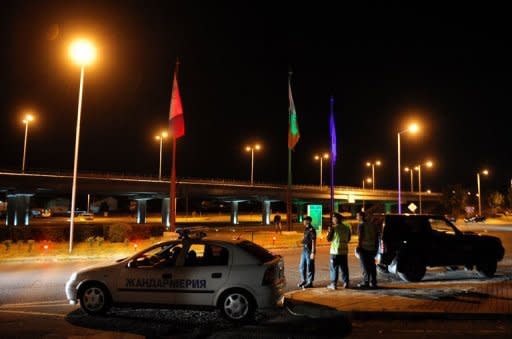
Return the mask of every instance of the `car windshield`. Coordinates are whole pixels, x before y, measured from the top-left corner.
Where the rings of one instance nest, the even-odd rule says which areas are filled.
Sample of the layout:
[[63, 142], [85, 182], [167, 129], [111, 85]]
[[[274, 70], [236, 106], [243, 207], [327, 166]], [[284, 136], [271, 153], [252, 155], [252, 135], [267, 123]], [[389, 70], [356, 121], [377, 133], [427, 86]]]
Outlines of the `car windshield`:
[[440, 232], [443, 232], [455, 234], [459, 231], [451, 224], [447, 221], [443, 219], [438, 219], [430, 218], [429, 221], [431, 225], [432, 230]]
[[264, 248], [256, 244], [249, 241], [244, 241], [238, 244], [239, 248], [240, 247], [250, 254], [258, 259], [263, 263], [273, 260], [275, 257], [273, 254]]

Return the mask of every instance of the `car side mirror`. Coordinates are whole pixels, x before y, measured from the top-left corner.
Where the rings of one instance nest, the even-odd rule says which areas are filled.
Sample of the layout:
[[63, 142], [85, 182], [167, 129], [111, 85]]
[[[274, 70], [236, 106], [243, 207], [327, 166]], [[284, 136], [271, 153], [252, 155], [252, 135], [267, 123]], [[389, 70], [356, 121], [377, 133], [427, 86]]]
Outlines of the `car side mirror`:
[[127, 267], [130, 268], [136, 268], [137, 266], [137, 261], [135, 260], [131, 260], [127, 263]]

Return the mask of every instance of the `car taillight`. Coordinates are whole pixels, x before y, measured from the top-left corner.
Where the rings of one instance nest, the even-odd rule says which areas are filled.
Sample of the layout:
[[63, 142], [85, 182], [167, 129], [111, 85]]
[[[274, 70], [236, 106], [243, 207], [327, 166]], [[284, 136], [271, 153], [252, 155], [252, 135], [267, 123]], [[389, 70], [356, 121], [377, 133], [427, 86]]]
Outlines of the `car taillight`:
[[271, 285], [275, 281], [276, 273], [276, 267], [277, 266], [273, 265], [269, 267], [265, 271], [262, 283], [262, 285]]

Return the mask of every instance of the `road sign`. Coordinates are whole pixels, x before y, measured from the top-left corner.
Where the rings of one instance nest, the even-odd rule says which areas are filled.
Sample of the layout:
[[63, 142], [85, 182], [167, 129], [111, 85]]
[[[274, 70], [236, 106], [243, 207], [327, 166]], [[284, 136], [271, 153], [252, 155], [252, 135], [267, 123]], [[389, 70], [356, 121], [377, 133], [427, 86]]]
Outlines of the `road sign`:
[[412, 203], [408, 205], [408, 209], [412, 212], [415, 213], [416, 209], [417, 211], [417, 206], [413, 203]]
[[322, 205], [308, 205], [307, 208], [307, 213], [312, 219], [312, 224], [316, 231], [318, 237], [319, 236], [321, 235], [322, 227]]

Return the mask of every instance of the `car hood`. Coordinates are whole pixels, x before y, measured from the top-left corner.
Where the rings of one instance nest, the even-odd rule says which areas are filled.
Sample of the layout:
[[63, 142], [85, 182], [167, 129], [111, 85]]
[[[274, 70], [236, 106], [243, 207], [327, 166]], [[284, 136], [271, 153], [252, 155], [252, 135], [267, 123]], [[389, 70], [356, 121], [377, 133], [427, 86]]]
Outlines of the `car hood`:
[[76, 272], [77, 276], [85, 276], [89, 277], [93, 275], [100, 274], [107, 274], [118, 269], [118, 267], [123, 266], [126, 264], [122, 262], [113, 262], [115, 263], [100, 264], [91, 266], [81, 269]]

